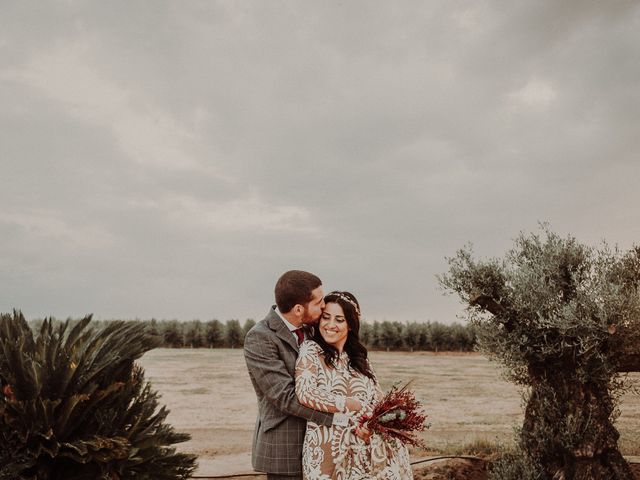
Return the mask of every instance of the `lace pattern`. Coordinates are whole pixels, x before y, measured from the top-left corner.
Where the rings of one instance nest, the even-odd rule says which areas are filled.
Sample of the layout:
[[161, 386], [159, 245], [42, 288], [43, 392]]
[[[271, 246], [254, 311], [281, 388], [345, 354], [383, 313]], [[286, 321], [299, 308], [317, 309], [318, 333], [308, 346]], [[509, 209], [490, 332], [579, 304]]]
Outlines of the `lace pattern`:
[[413, 479], [407, 448], [398, 440], [384, 441], [380, 436], [373, 434], [368, 445], [355, 435], [353, 426], [362, 414], [369, 412], [376, 400], [383, 395], [378, 383], [359, 373], [348, 368], [348, 356], [343, 352], [338, 359], [335, 368], [327, 367], [324, 363], [322, 350], [314, 341], [306, 341], [301, 345], [296, 366], [296, 393], [301, 403], [311, 408], [326, 412], [343, 412], [345, 397], [355, 397], [365, 406], [358, 414], [348, 413], [355, 418], [353, 423], [346, 427], [334, 425], [328, 428], [308, 421], [303, 450], [303, 478], [309, 480], [404, 480]]

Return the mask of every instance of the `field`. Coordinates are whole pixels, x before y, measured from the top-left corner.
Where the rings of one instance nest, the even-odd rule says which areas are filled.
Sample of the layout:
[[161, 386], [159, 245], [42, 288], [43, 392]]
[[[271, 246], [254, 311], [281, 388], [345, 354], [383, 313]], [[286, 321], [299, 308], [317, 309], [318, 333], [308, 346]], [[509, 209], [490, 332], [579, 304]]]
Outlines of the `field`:
[[[157, 349], [146, 354], [141, 361], [146, 370], [147, 377], [162, 395], [161, 402], [171, 410], [168, 420], [179, 431], [190, 433], [193, 440], [180, 445], [179, 450], [199, 455], [199, 474], [223, 475], [251, 470], [250, 459], [251, 440], [257, 409], [255, 397], [246, 369], [241, 349]], [[514, 427], [522, 423], [521, 397], [516, 387], [502, 379], [498, 365], [477, 354], [371, 352], [371, 361], [385, 390], [397, 381], [414, 380], [413, 388], [427, 409], [432, 426], [424, 435], [430, 452], [412, 452], [414, 457], [436, 452], [454, 453], [475, 443], [512, 443]], [[640, 456], [640, 396], [628, 392], [622, 399], [620, 416], [617, 425], [621, 433], [621, 448], [625, 455]], [[640, 375], [634, 375], [633, 380], [640, 380]]]

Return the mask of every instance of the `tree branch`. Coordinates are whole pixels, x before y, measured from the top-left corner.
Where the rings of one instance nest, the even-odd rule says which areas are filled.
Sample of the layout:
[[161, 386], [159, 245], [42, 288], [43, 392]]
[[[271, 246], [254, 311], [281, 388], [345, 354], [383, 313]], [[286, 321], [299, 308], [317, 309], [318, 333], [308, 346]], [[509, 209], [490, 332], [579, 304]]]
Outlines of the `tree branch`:
[[496, 316], [498, 316], [505, 313], [506, 309], [490, 296], [481, 294], [472, 294], [469, 299], [470, 305], [475, 306], [480, 306], [480, 307]]

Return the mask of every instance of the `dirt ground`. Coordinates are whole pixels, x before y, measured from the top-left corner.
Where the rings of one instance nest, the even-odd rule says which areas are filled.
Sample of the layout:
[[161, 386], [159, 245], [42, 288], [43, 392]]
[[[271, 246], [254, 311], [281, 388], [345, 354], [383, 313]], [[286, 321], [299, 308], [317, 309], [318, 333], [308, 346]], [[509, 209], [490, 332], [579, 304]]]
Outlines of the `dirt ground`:
[[414, 467], [414, 476], [415, 480], [487, 480], [487, 466], [485, 462], [472, 460], [460, 459], [452, 459], [422, 466], [418, 466]]
[[[460, 459], [452, 459], [427, 466], [414, 468], [414, 476], [415, 480], [487, 480], [488, 476], [487, 465], [485, 462]], [[640, 480], [640, 464], [632, 464], [632, 470], [636, 478]]]
[[[198, 475], [226, 475], [251, 471], [250, 459], [251, 441], [257, 410], [255, 396], [247, 373], [242, 350], [220, 349], [157, 349], [146, 354], [141, 361], [146, 371], [147, 378], [161, 395], [161, 402], [171, 410], [167, 420], [179, 431], [189, 433], [193, 439], [178, 446], [178, 450], [199, 455]], [[438, 453], [450, 453], [475, 442], [512, 443], [514, 427], [522, 422], [521, 396], [515, 386], [503, 380], [498, 366], [479, 355], [385, 352], [371, 352], [371, 360], [384, 390], [396, 382], [413, 381], [412, 387], [428, 412], [431, 428], [423, 435], [430, 451], [410, 451], [412, 459]], [[640, 455], [640, 395], [629, 393], [623, 398], [618, 426], [621, 433], [621, 448], [625, 455]], [[435, 480], [439, 477], [422, 477]], [[455, 468], [468, 468], [462, 465]]]

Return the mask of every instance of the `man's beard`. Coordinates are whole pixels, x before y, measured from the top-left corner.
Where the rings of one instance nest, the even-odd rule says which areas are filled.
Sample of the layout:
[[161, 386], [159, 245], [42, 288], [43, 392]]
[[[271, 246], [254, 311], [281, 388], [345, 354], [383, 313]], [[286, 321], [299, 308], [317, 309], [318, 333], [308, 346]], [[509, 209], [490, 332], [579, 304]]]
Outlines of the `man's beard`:
[[303, 324], [308, 325], [317, 325], [319, 321], [321, 314], [319, 314], [317, 318], [313, 318], [305, 308], [304, 316], [302, 322]]

